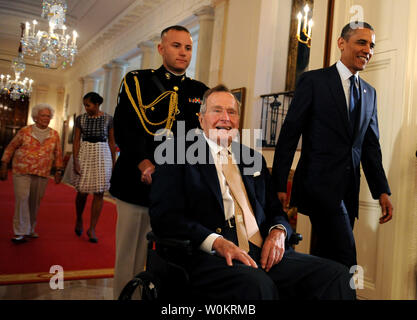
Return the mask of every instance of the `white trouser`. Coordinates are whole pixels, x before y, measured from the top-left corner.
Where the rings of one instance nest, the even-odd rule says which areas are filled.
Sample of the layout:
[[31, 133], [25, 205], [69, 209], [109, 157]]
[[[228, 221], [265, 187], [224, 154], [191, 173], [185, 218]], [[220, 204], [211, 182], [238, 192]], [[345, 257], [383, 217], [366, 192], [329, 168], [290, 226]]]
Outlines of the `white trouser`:
[[32, 175], [13, 174], [13, 179], [15, 199], [15, 208], [13, 220], [14, 235], [28, 235], [34, 232], [36, 224], [38, 211], [41, 199], [44, 195], [48, 181], [48, 178]]
[[[117, 219], [116, 236], [116, 256], [114, 272], [113, 287], [114, 300], [118, 298], [122, 290], [129, 281], [137, 274], [145, 269], [147, 250], [147, 244], [146, 235], [151, 229], [150, 225], [149, 208], [129, 203], [116, 199], [117, 211], [118, 215]], [[137, 289], [132, 299], [139, 299], [142, 297]]]

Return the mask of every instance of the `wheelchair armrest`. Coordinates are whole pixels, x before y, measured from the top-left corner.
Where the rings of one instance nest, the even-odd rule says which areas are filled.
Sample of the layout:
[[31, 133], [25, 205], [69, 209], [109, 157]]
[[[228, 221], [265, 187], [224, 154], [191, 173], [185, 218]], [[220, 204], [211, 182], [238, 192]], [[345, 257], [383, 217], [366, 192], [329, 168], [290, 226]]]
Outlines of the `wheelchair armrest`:
[[187, 253], [191, 253], [192, 249], [191, 242], [190, 240], [179, 239], [173, 238], [162, 238], [157, 236], [151, 231], [146, 235], [148, 242], [152, 242], [157, 246], [161, 246], [168, 249], [174, 249], [185, 250]]
[[303, 238], [301, 234], [295, 232], [294, 231], [291, 235], [289, 240], [288, 241], [289, 245], [298, 245], [299, 242], [303, 240]]

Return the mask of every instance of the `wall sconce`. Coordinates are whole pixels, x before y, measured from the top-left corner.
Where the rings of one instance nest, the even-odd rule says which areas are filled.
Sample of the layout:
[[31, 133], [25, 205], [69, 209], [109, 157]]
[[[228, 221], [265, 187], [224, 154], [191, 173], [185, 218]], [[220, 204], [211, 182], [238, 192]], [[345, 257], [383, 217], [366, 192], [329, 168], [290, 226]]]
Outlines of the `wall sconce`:
[[308, 14], [310, 10], [310, 9], [307, 3], [303, 9], [304, 13], [304, 17], [303, 22], [302, 24], [302, 19], [303, 17], [301, 12], [298, 13], [297, 16], [298, 23], [296, 36], [298, 41], [302, 43], [307, 45], [307, 47], [311, 48], [311, 35], [312, 27], [314, 23], [312, 19], [308, 20]]
[[69, 123], [69, 128], [68, 133], [69, 131], [68, 138], [68, 144], [72, 144], [73, 142], [75, 132], [74, 127], [75, 126], [76, 114], [73, 114], [73, 116], [71, 116], [68, 123]]
[[72, 116], [69, 120], [69, 129], [72, 130], [74, 126], [74, 119]]

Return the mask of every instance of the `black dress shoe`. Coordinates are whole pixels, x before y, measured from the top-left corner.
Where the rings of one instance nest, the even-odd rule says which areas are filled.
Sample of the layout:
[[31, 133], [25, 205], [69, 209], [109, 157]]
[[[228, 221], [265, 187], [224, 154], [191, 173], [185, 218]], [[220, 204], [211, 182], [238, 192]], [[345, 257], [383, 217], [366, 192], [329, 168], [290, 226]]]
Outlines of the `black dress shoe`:
[[89, 238], [89, 241], [93, 243], [97, 243], [98, 241], [98, 239], [97, 238], [92, 236], [90, 230], [86, 230], [88, 231], [86, 232]]
[[83, 224], [82, 220], [77, 218], [76, 222], [75, 231], [76, 235], [80, 237], [82, 235], [83, 231]]
[[75, 231], [76, 235], [80, 237], [82, 235], [83, 231], [82, 227], [81, 229], [75, 228]]
[[18, 235], [14, 237], [11, 240], [12, 242], [17, 244], [22, 243], [28, 242], [27, 241], [27, 240], [24, 236], [20, 235]]

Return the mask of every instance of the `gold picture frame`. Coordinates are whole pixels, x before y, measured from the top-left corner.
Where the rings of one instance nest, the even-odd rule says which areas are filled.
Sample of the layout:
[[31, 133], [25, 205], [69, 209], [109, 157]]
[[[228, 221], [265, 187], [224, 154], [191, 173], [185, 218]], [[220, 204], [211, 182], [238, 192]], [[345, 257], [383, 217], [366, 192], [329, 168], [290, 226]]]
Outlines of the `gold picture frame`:
[[314, 0], [293, 0], [292, 2], [291, 17], [289, 39], [289, 44], [287, 62], [286, 83], [285, 87], [285, 91], [294, 91], [295, 89], [298, 78], [304, 70], [303, 66], [308, 65], [310, 50], [306, 45], [302, 44], [297, 40], [296, 36], [298, 23], [297, 18], [297, 12], [303, 12], [303, 8], [307, 3], [310, 7], [309, 18], [310, 20], [312, 18], [312, 14], [314, 7]]
[[239, 130], [241, 131], [243, 127], [244, 121], [245, 102], [246, 94], [246, 89], [245, 87], [241, 87], [241, 88], [232, 89], [231, 91], [232, 93], [241, 104], [240, 109], [240, 115]]

